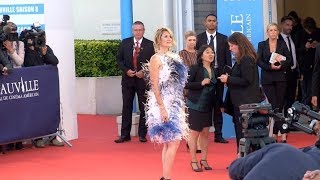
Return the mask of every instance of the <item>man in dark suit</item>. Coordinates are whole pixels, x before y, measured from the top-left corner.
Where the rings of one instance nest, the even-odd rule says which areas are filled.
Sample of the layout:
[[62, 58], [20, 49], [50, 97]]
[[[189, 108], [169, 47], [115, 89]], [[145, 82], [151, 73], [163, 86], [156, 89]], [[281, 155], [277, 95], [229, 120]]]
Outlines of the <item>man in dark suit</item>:
[[296, 100], [296, 95], [297, 83], [299, 76], [299, 70], [297, 60], [296, 48], [294, 43], [293, 38], [291, 35], [292, 30], [294, 21], [292, 17], [288, 16], [284, 16], [281, 20], [281, 32], [279, 35], [279, 40], [283, 40], [286, 44], [292, 56], [293, 65], [289, 68], [287, 69], [286, 74], [286, 79], [287, 83], [285, 100], [284, 113], [287, 114], [287, 109], [291, 107], [292, 105]]
[[312, 98], [311, 102], [313, 106], [317, 107], [318, 110], [319, 108], [319, 104], [320, 100], [319, 95], [320, 97], [320, 46], [319, 44], [316, 48], [315, 57], [315, 62], [312, 77]]
[[147, 132], [144, 105], [146, 102], [145, 92], [146, 88], [146, 84], [143, 78], [142, 64], [147, 62], [151, 57], [154, 53], [153, 42], [143, 37], [145, 31], [144, 24], [139, 21], [135, 21], [132, 26], [133, 37], [127, 38], [122, 41], [120, 47], [118, 51], [117, 58], [118, 64], [122, 71], [122, 98], [123, 100], [122, 117], [121, 136], [114, 142], [118, 143], [122, 143], [126, 141], [130, 141], [131, 139], [130, 135], [132, 123], [132, 119], [133, 101], [135, 94], [137, 93], [139, 105], [140, 115], [138, 131], [139, 138], [140, 142], [147, 142], [146, 136]]
[[[217, 18], [215, 14], [210, 14], [206, 16], [204, 23], [206, 28], [205, 32], [201, 33], [197, 36], [197, 40], [196, 49], [198, 50], [202, 45], [207, 44], [213, 46], [215, 53], [215, 70], [216, 78], [223, 74], [223, 70], [226, 65], [232, 66], [231, 57], [231, 53], [229, 50], [229, 46], [227, 40], [227, 36], [224, 35], [216, 31], [217, 27]], [[213, 119], [215, 130], [215, 137], [214, 141], [218, 143], [228, 143], [228, 141], [223, 138], [222, 134], [222, 130], [223, 120], [222, 115], [221, 108], [223, 104], [223, 98], [224, 84], [219, 81], [217, 82], [216, 99], [214, 107], [214, 121]]]

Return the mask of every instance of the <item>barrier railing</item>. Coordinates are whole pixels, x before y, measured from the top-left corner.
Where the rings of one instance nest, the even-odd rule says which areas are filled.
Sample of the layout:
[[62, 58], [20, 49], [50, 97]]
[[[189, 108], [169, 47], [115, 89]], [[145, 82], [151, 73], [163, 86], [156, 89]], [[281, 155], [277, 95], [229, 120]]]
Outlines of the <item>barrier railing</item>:
[[50, 135], [56, 135], [63, 138], [60, 138], [71, 147], [71, 144], [66, 141], [59, 132], [60, 114], [60, 105], [59, 82], [58, 69], [54, 66], [49, 65], [47, 66], [39, 66], [13, 69], [9, 75], [0, 75], [0, 144], [4, 144], [17, 141], [39, 137], [44, 137]]

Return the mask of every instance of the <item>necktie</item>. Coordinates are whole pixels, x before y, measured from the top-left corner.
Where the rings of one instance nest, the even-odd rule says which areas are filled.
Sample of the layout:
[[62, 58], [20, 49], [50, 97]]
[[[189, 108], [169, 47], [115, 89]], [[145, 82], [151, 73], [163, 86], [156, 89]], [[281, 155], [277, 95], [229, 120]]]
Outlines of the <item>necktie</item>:
[[139, 42], [137, 41], [134, 49], [133, 60], [133, 64], [134, 70], [137, 70], [137, 63], [138, 65], [137, 60], [138, 56], [140, 51]]
[[292, 54], [292, 44], [291, 46], [290, 36], [287, 36], [289, 48], [290, 53]]
[[[211, 35], [210, 34], [210, 39], [209, 44], [213, 49], [214, 53], [215, 52], [214, 41], [215, 36]], [[216, 56], [215, 55], [214, 67], [217, 68], [218, 68], [218, 64], [216, 60]]]
[[296, 61], [293, 54], [291, 40], [290, 41], [290, 36], [287, 36], [288, 43], [289, 47], [289, 50], [292, 56], [293, 64], [292, 68], [295, 68], [296, 66]]
[[214, 40], [215, 36], [211, 35], [210, 34], [210, 38], [209, 45], [213, 47], [214, 50]]

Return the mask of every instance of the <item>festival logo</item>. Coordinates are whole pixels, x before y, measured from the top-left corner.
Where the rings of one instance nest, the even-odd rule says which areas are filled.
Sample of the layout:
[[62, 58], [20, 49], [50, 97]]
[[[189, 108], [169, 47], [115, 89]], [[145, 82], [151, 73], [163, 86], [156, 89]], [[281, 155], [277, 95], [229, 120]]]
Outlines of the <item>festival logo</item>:
[[38, 97], [40, 95], [39, 92], [39, 81], [38, 79], [28, 80], [24, 80], [21, 76], [20, 81], [10, 82], [7, 83], [3, 82], [0, 85], [0, 101], [16, 100], [21, 99]]

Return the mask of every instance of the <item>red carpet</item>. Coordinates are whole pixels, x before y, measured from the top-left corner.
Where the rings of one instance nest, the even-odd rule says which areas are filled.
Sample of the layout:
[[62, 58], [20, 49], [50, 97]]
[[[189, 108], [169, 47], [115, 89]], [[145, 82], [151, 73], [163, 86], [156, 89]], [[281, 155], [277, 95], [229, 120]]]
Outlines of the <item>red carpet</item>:
[[[12, 151], [0, 156], [0, 173], [1, 179], [18, 180], [54, 180], [58, 179], [69, 180], [105, 180], [109, 179], [122, 180], [155, 180], [160, 179], [161, 173], [161, 146], [150, 143], [140, 143], [135, 136], [130, 142], [121, 144], [116, 144], [112, 141], [117, 138], [117, 125], [113, 116], [104, 116], [78, 115], [79, 135], [79, 139], [71, 141], [73, 147], [48, 147], [41, 149], [27, 147], [26, 149], [19, 151]], [[232, 139], [229, 144], [221, 144], [213, 143], [213, 136], [210, 137], [208, 162], [213, 166], [214, 170], [198, 173], [191, 171], [189, 155], [185, 146], [185, 142], [182, 142], [176, 158], [172, 180], [220, 180], [229, 179], [226, 168], [235, 157], [235, 151], [236, 145], [234, 140]], [[295, 146], [300, 147], [311, 145], [315, 137], [302, 133], [291, 133], [288, 139], [289, 143]]]

